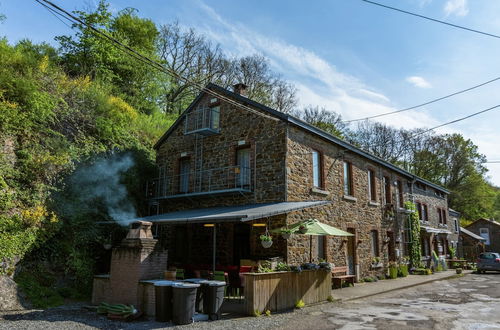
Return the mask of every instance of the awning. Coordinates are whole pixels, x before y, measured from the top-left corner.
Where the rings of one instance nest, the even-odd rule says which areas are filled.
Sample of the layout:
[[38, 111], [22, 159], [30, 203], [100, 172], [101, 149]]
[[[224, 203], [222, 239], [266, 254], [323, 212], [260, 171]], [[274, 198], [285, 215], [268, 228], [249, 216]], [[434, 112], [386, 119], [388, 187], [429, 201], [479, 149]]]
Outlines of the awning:
[[462, 227], [460, 227], [460, 233], [466, 234], [467, 235], [474, 239], [481, 241], [486, 241], [486, 239], [466, 229]]
[[136, 220], [150, 221], [154, 223], [165, 224], [200, 223], [242, 222], [288, 213], [293, 211], [330, 204], [330, 201], [305, 201], [303, 202], [283, 202], [256, 204], [252, 204], [231, 206], [207, 208], [186, 210], [173, 212], [141, 218]]
[[451, 231], [444, 229], [435, 228], [427, 226], [420, 226], [420, 228], [425, 230], [425, 231], [429, 233], [444, 234], [451, 234]]

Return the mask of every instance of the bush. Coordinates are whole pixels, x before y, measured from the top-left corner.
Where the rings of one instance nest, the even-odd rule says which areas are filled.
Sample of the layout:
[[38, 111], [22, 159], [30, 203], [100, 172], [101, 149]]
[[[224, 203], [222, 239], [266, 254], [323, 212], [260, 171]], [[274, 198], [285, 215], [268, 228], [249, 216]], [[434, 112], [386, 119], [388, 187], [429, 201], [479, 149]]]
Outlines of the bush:
[[462, 268], [456, 268], [455, 271], [456, 269], [456, 274], [462, 274]]
[[295, 304], [295, 308], [300, 309], [304, 307], [305, 307], [305, 305], [304, 301], [300, 299], [301, 300], [298, 300]]
[[389, 268], [389, 278], [392, 279], [396, 279], [398, 275], [398, 269], [396, 265], [391, 265]]
[[408, 271], [408, 265], [404, 264], [402, 264], [398, 266], [398, 272], [397, 276], [400, 277], [404, 277], [408, 276], [409, 272]]

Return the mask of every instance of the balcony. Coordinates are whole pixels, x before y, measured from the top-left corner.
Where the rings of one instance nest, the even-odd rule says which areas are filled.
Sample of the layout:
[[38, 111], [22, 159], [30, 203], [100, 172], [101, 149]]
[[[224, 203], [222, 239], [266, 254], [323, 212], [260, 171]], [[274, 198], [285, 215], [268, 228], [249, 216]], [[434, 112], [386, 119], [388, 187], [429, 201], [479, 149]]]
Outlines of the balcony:
[[185, 135], [192, 134], [200, 134], [206, 136], [217, 134], [220, 132], [219, 122], [220, 118], [220, 112], [219, 107], [214, 107], [210, 108], [203, 108], [190, 112], [185, 115], [185, 124], [184, 133]]
[[253, 191], [253, 174], [250, 168], [238, 166], [231, 166], [221, 168], [211, 169], [195, 172], [157, 178], [147, 183], [146, 192], [148, 198], [153, 199], [168, 199], [218, 194], [237, 193], [247, 193]]

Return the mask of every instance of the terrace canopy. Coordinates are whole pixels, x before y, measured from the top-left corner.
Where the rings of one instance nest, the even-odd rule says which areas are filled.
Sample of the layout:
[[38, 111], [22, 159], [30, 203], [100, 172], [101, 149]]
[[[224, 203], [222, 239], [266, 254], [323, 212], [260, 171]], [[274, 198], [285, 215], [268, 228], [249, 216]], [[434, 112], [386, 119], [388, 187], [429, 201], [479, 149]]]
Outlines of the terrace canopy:
[[[147, 221], [158, 224], [185, 224], [194, 223], [207, 224], [237, 222], [245, 222], [287, 213], [308, 208], [329, 204], [332, 202], [326, 201], [305, 201], [303, 202], [283, 202], [229, 206], [197, 209], [178, 211], [141, 218], [137, 220]], [[215, 274], [216, 256], [216, 228], [214, 225], [213, 230], [213, 258], [212, 265]]]
[[236, 222], [244, 222], [287, 213], [298, 210], [329, 204], [329, 201], [305, 201], [301, 202], [278, 202], [272, 203], [252, 204], [229, 206], [195, 209], [178, 211], [140, 218], [139, 220], [148, 221], [159, 224], [176, 224], [199, 223], [213, 223]]

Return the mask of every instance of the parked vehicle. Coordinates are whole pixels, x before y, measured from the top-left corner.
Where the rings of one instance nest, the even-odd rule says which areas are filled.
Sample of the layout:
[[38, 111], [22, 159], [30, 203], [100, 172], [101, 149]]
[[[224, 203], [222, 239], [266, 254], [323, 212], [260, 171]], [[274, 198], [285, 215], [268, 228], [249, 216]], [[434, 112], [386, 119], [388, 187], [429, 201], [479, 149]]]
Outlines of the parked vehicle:
[[484, 273], [488, 270], [489, 271], [500, 271], [500, 255], [499, 253], [489, 252], [485, 252], [480, 254], [477, 260], [477, 269], [478, 273]]

